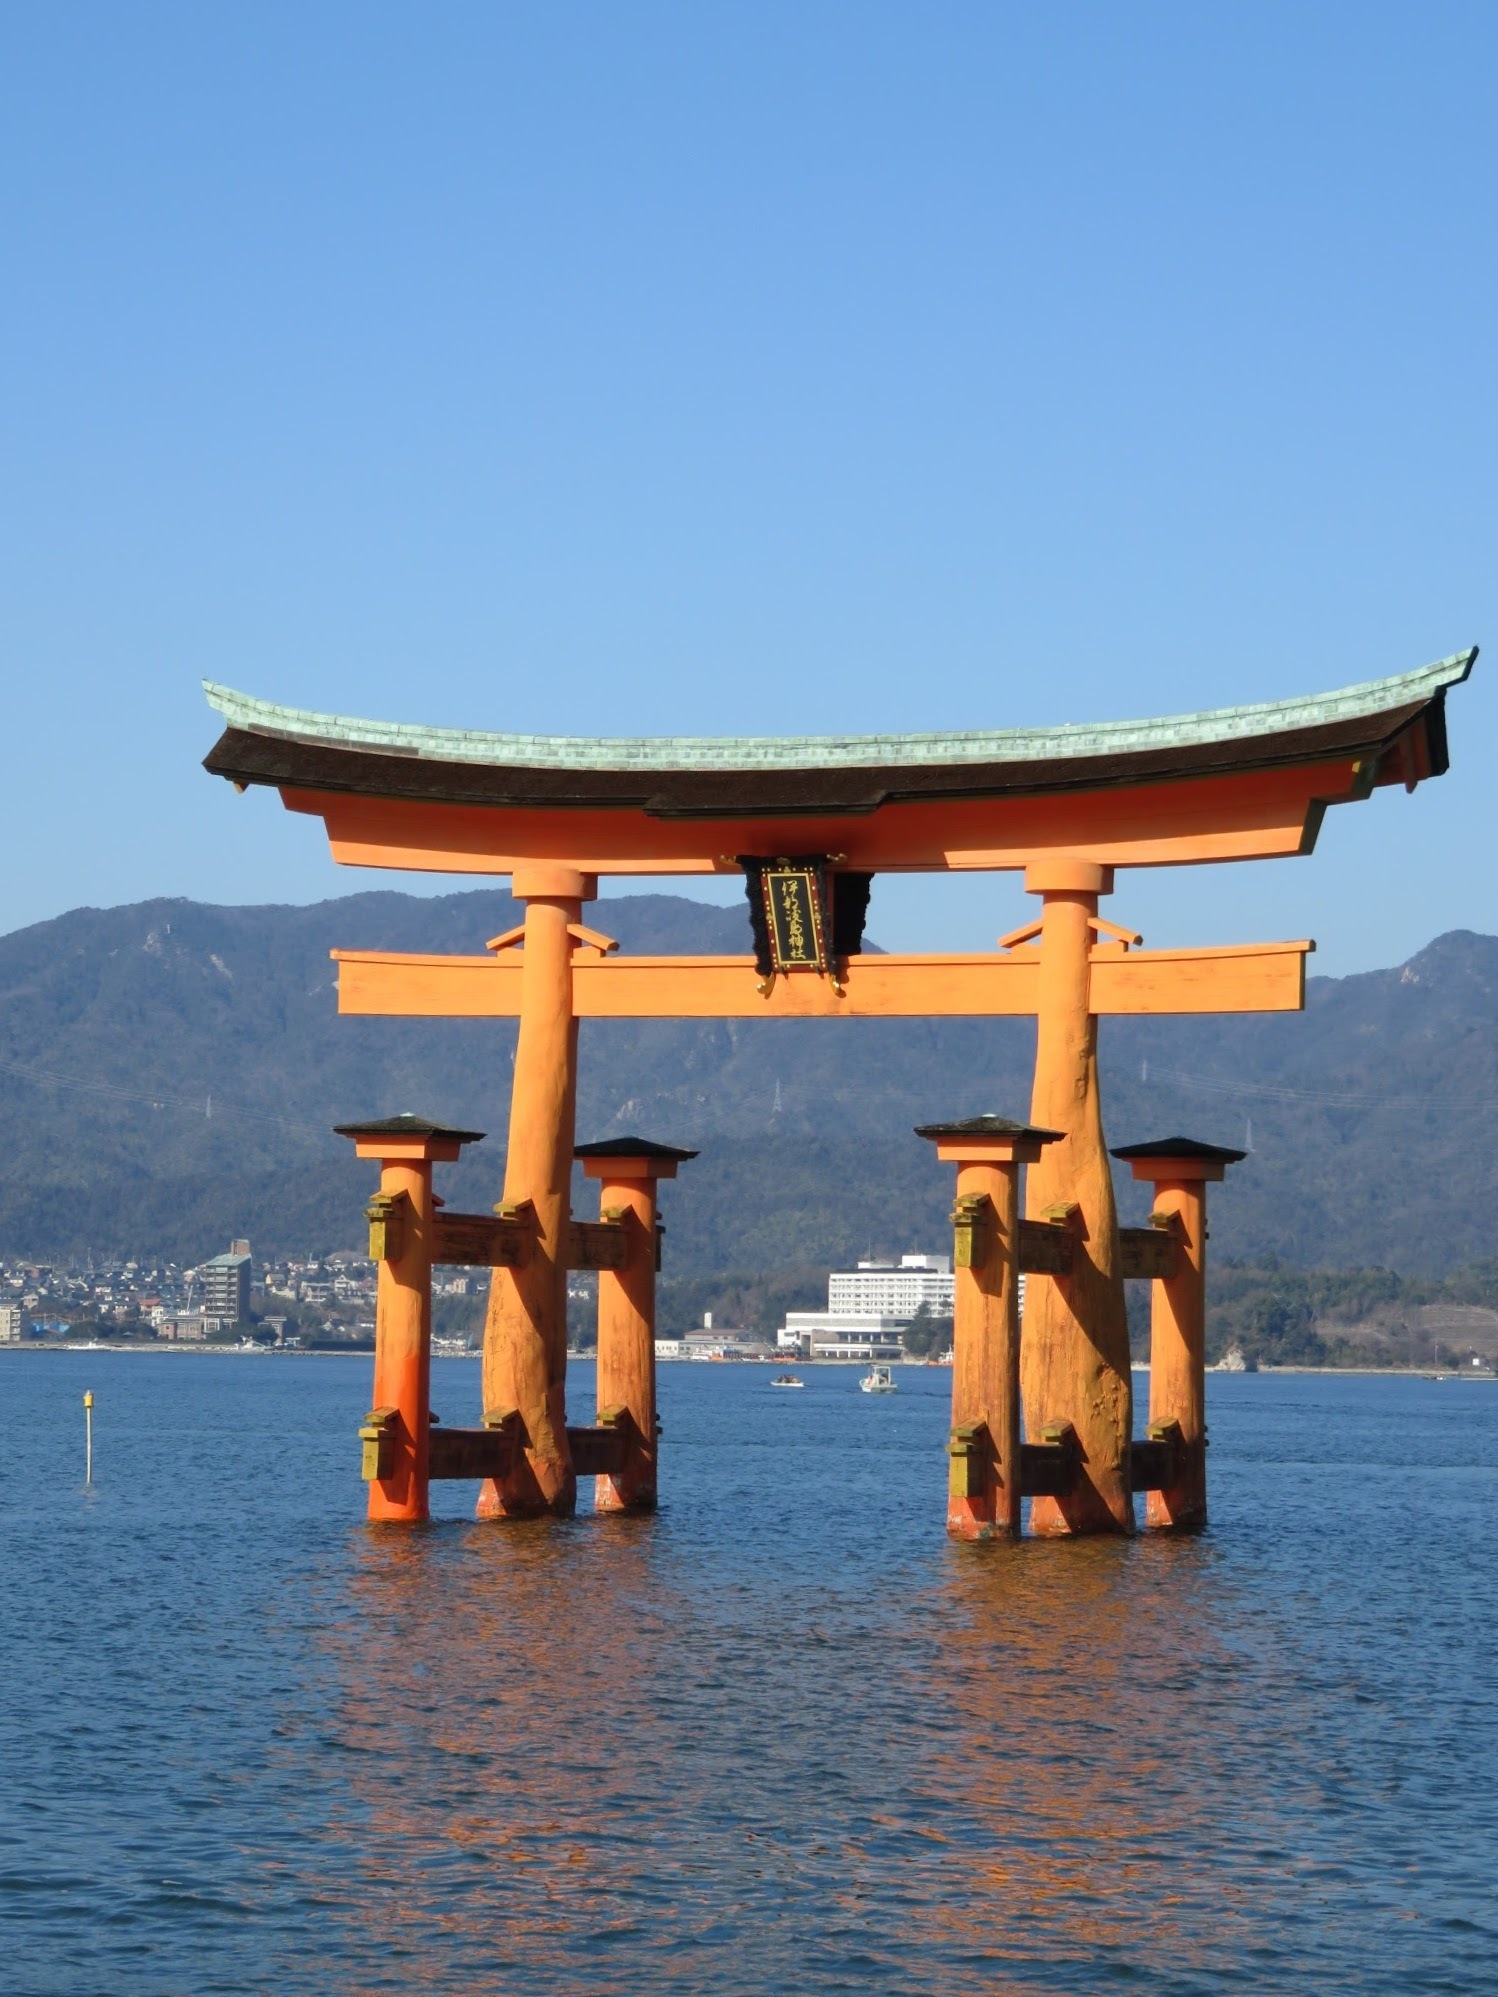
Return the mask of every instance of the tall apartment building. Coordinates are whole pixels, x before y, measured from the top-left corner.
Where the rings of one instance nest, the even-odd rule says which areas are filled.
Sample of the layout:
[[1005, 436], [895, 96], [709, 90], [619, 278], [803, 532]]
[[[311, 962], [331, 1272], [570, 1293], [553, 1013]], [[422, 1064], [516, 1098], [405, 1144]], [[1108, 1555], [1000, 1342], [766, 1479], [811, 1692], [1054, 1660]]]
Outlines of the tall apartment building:
[[0, 1343], [13, 1343], [20, 1342], [24, 1336], [22, 1307], [18, 1305], [0, 1305]]
[[199, 1273], [203, 1284], [200, 1312], [231, 1324], [245, 1322], [250, 1315], [251, 1262], [249, 1241], [235, 1240], [228, 1253], [213, 1258], [201, 1266]]

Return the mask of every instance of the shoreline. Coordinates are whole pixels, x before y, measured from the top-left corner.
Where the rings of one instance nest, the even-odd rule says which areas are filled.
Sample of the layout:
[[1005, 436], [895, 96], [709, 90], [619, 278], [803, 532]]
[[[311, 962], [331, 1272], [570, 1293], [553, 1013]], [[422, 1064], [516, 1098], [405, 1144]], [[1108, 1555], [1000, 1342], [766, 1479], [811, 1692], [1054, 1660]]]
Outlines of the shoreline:
[[[373, 1349], [247, 1347], [240, 1345], [210, 1345], [200, 1342], [146, 1341], [91, 1342], [72, 1345], [64, 1341], [27, 1340], [0, 1344], [0, 1359], [9, 1354], [34, 1353], [55, 1357], [112, 1354], [171, 1357], [302, 1360], [322, 1358], [373, 1360]], [[1366, 1377], [1488, 1384], [1498, 1383], [1498, 1372], [1488, 1369], [1413, 1367], [1321, 1367], [1287, 1365], [1258, 1367], [1253, 1374], [1216, 1366], [1207, 1368], [1207, 1377]], [[736, 1371], [775, 1366], [818, 1372], [863, 1368], [865, 1360], [776, 1360], [720, 1360], [660, 1359], [657, 1366], [720, 1366]], [[908, 1358], [888, 1363], [905, 1370], [951, 1372], [950, 1366], [929, 1367], [924, 1359]], [[432, 1351], [433, 1360], [479, 1360], [483, 1355], [476, 1349], [467, 1351]], [[569, 1360], [594, 1361], [595, 1351], [569, 1351]], [[1134, 1361], [1130, 1372], [1149, 1374], [1148, 1362]]]

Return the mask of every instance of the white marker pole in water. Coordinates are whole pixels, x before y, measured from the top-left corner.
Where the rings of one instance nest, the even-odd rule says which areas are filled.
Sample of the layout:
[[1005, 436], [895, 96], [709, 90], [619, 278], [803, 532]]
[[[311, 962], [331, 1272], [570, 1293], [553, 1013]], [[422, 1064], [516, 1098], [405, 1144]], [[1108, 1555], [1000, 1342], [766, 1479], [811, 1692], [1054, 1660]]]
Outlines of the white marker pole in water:
[[93, 1395], [91, 1391], [86, 1391], [83, 1397], [86, 1425], [86, 1485], [92, 1485], [92, 1425]]

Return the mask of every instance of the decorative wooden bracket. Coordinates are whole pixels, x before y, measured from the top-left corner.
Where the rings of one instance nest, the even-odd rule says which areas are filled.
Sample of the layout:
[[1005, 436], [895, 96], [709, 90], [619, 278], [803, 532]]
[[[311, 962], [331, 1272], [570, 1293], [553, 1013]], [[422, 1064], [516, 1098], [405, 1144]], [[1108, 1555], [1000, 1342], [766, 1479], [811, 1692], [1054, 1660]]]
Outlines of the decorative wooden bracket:
[[982, 1496], [987, 1489], [993, 1454], [992, 1440], [986, 1423], [961, 1424], [952, 1429], [948, 1445], [949, 1467], [949, 1496], [969, 1499]]
[[993, 1217], [993, 1205], [987, 1193], [959, 1195], [950, 1219], [954, 1229], [954, 1267], [965, 1268], [981, 1266], [986, 1248], [985, 1232]]
[[378, 1481], [391, 1475], [394, 1465], [394, 1447], [399, 1419], [398, 1411], [390, 1406], [371, 1410], [358, 1432], [363, 1445], [361, 1474], [364, 1481]]
[[996, 947], [1002, 950], [1010, 950], [1032, 940], [1040, 934], [1043, 924], [1039, 917], [997, 938]]
[[376, 1262], [398, 1260], [404, 1251], [405, 1229], [412, 1212], [409, 1196], [404, 1192], [392, 1194], [376, 1192], [364, 1210], [369, 1226], [368, 1254], [371, 1261]]
[[[601, 956], [619, 950], [618, 941], [580, 923], [568, 923], [566, 932], [576, 941]], [[522, 945], [526, 936], [523, 923], [489, 940], [485, 945], [486, 950], [496, 953]]]
[[1106, 936], [1121, 944], [1125, 951], [1132, 945], [1137, 946], [1141, 945], [1144, 939], [1142, 934], [1122, 927], [1098, 915], [1088, 916], [1088, 927], [1100, 938]]
[[568, 934], [578, 942], [596, 951], [600, 956], [618, 951], [619, 947], [617, 940], [579, 923], [569, 923], [567, 926]]
[[[1088, 926], [1096, 936], [1108, 938], [1122, 945], [1125, 951], [1132, 945], [1137, 946], [1143, 944], [1143, 934], [1120, 926], [1100, 916], [1092, 915], [1087, 918]], [[1042, 933], [1043, 920], [1038, 917], [997, 939], [996, 948], [1010, 950], [1032, 941]]]

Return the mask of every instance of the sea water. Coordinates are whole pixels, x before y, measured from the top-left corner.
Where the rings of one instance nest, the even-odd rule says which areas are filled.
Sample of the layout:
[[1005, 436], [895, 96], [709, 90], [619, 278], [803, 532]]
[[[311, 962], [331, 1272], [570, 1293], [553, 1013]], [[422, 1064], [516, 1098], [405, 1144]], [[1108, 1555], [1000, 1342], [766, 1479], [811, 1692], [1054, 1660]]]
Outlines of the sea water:
[[[5, 1444], [0, 1469], [0, 1986], [8, 1994], [500, 1992], [1478, 1992], [1498, 1988], [1498, 1582], [1498, 1388], [1458, 1381], [1275, 1375], [1214, 1377], [1209, 1384], [1212, 1528], [1199, 1538], [955, 1546], [944, 1536], [948, 1373], [907, 1367], [890, 1397], [861, 1395], [852, 1368], [806, 1369], [803, 1392], [775, 1391], [762, 1367], [663, 1366], [662, 1507], [656, 1516], [507, 1525], [471, 1521], [472, 1485], [435, 1486], [441, 1517], [420, 1529], [364, 1525], [356, 1427], [368, 1401], [368, 1359], [25, 1352], [0, 1356]], [[477, 1366], [450, 1360], [434, 1366], [434, 1405], [452, 1425], [477, 1418]], [[95, 1392], [95, 1486], [84, 1490], [83, 1389]], [[574, 1420], [591, 1415], [591, 1368], [573, 1365]]]

